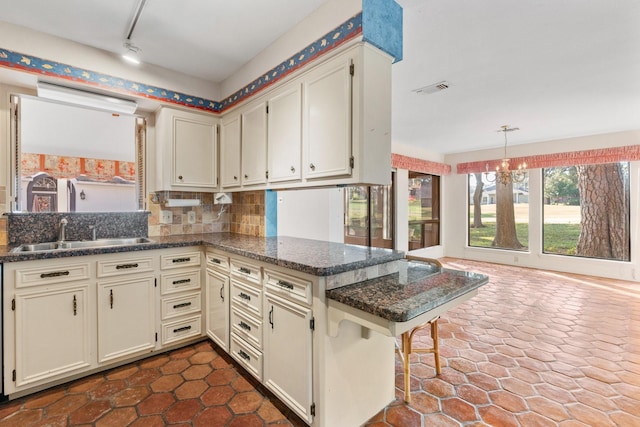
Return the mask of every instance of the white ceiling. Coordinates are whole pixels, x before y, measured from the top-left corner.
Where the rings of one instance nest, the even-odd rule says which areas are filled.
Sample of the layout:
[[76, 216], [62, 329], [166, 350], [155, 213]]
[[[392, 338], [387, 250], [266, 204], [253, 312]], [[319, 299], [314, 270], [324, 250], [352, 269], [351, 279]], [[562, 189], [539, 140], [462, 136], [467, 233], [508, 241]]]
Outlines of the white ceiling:
[[[511, 0], [396, 0], [404, 7], [404, 59], [393, 66], [393, 141], [445, 154], [502, 146], [504, 136], [495, 132], [504, 124], [520, 127], [521, 131], [509, 133], [509, 145], [640, 128], [640, 0], [531, 0], [515, 2]], [[327, 0], [181, 0], [147, 0], [131, 40], [143, 49], [143, 61], [219, 83]], [[0, 0], [0, 20], [24, 26], [117, 53], [123, 52], [122, 44], [139, 0]], [[450, 89], [430, 95], [417, 95], [411, 90], [443, 80], [450, 82]]]

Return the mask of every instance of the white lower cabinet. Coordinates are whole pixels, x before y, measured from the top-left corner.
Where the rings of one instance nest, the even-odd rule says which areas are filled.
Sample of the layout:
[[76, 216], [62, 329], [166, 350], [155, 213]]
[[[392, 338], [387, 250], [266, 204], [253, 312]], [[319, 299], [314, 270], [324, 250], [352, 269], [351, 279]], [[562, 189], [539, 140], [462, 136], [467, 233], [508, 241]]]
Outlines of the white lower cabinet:
[[264, 375], [263, 382], [270, 390], [307, 422], [311, 422], [313, 409], [312, 377], [313, 367], [312, 359], [313, 325], [313, 314], [312, 309], [266, 293], [266, 315], [268, 319], [264, 334]]
[[211, 269], [207, 268], [206, 273], [206, 298], [207, 304], [206, 313], [207, 335], [223, 349], [228, 352], [229, 350], [229, 276]]
[[14, 302], [15, 312], [15, 375], [15, 387], [19, 388], [52, 380], [83, 371], [92, 365], [92, 352], [90, 327], [88, 315], [89, 311], [89, 286], [87, 282], [61, 286], [59, 289], [44, 289], [36, 291], [16, 293]]
[[147, 352], [149, 352], [155, 348], [155, 335], [154, 276], [149, 277], [125, 278], [116, 281], [98, 282], [98, 362], [103, 363], [120, 360]]
[[111, 367], [155, 351], [193, 342], [203, 337], [201, 251], [199, 247], [183, 248], [3, 263], [3, 368], [4, 394], [12, 397], [34, 392], [63, 382], [75, 377]]
[[262, 320], [263, 307], [262, 270], [260, 266], [249, 260], [234, 258], [230, 258], [230, 298], [229, 320], [231, 336], [230, 351], [231, 356], [242, 365], [245, 369], [262, 382], [263, 364], [262, 329], [263, 318]]
[[201, 282], [202, 273], [201, 264], [201, 250], [192, 248], [169, 250], [160, 256], [160, 277], [161, 335], [160, 346], [174, 345], [180, 342], [199, 337], [203, 335], [203, 320], [201, 304], [202, 287]]
[[226, 254], [210, 248], [205, 254], [206, 260], [205, 282], [206, 308], [206, 334], [225, 351], [229, 353], [229, 346], [230, 332], [229, 327], [230, 287], [229, 268], [230, 270], [229, 258]]

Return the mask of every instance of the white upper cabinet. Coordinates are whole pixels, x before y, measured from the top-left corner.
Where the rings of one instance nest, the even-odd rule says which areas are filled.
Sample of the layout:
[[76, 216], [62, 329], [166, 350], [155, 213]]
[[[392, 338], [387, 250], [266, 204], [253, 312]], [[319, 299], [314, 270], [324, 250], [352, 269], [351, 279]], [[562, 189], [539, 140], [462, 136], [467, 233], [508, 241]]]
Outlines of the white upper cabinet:
[[221, 175], [220, 180], [221, 188], [224, 189], [239, 187], [241, 183], [240, 179], [241, 167], [241, 124], [240, 115], [237, 114], [224, 118], [222, 124], [220, 157], [221, 155]]
[[164, 107], [157, 113], [157, 137], [158, 145], [156, 149], [157, 162], [156, 163], [158, 180], [157, 185], [157, 190], [200, 191], [213, 191], [217, 189], [217, 117], [193, 113]]
[[241, 153], [242, 183], [244, 186], [250, 185], [265, 184], [267, 179], [267, 105], [264, 101], [249, 105], [248, 109], [243, 111], [241, 115], [242, 119]]
[[357, 184], [390, 185], [391, 157], [391, 69], [392, 57], [363, 42], [358, 42], [329, 57], [322, 57], [302, 69], [285, 82], [278, 83], [261, 95], [225, 114], [222, 121], [221, 152], [221, 189], [228, 191], [238, 190], [299, 188], [334, 185], [353, 185]]
[[304, 79], [303, 140], [304, 147], [303, 176], [308, 179], [341, 176], [347, 176], [351, 174], [350, 160], [352, 153], [351, 111], [352, 77], [350, 70], [353, 62], [349, 55], [322, 65], [310, 72]]
[[276, 182], [297, 180], [301, 179], [301, 153], [302, 99], [301, 84], [295, 82], [275, 92], [268, 100], [268, 156], [268, 180], [272, 183]]

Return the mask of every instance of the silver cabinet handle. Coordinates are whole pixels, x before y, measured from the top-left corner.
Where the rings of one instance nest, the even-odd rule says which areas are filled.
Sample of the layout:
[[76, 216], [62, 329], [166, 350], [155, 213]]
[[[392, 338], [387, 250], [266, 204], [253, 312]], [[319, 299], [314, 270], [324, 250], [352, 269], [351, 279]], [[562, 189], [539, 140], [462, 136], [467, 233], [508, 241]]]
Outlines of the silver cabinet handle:
[[182, 308], [191, 306], [193, 304], [190, 302], [184, 302], [186, 303], [182, 303], [174, 305], [173, 306], [174, 309]]
[[292, 290], [294, 289], [294, 285], [288, 282], [280, 280], [278, 280], [277, 285], [282, 286], [280, 287], [286, 288]]
[[67, 276], [71, 273], [68, 271], [58, 271], [56, 272], [44, 273], [40, 274], [40, 278], [47, 278], [65, 276]]
[[311, 166], [309, 166], [312, 171], [314, 171], [316, 167], [312, 162], [310, 165]]
[[295, 173], [295, 167], [293, 166], [292, 165], [290, 169], [292, 173]]

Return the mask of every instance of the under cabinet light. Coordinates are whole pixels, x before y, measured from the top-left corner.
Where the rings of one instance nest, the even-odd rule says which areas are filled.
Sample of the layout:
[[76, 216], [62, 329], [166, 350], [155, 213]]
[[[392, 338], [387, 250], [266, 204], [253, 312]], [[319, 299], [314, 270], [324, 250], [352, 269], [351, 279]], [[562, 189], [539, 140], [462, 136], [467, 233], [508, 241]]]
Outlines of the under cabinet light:
[[128, 114], [133, 114], [137, 108], [137, 103], [130, 100], [100, 94], [44, 82], [38, 82], [37, 87], [37, 92], [39, 97], [66, 103], [119, 113]]

